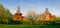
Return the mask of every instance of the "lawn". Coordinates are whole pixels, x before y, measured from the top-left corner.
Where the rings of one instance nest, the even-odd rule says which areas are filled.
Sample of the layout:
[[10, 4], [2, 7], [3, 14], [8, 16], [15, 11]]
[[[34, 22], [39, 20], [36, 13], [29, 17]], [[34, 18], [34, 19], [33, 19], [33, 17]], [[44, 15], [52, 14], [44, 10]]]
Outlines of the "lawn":
[[50, 26], [46, 25], [10, 25], [4, 24], [0, 24], [0, 28], [60, 28], [60, 26], [58, 25], [48, 25]]

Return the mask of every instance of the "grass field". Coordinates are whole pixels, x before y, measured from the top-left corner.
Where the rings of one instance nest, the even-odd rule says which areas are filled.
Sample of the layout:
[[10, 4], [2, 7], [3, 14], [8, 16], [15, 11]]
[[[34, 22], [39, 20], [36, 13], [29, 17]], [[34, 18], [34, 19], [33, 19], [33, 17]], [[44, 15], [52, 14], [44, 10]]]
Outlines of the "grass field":
[[50, 26], [46, 25], [12, 25], [0, 24], [0, 28], [60, 28], [60, 26], [58, 25], [48, 25]]

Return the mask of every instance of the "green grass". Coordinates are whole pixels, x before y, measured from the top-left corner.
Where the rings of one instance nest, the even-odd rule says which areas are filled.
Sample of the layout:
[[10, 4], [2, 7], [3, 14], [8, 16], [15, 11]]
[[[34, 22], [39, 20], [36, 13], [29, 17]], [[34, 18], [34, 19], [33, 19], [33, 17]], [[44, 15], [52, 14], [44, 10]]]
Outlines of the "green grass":
[[48, 25], [50, 26], [46, 25], [12, 25], [0, 24], [0, 28], [59, 28], [60, 26], [58, 25]]

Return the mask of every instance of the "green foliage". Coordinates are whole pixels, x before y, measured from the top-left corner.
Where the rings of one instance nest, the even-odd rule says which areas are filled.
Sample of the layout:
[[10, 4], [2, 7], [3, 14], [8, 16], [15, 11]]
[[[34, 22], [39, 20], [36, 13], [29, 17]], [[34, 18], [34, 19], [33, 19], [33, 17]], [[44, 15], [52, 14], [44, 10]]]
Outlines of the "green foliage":
[[38, 25], [45, 25], [47, 23], [44, 21], [42, 21], [38, 20], [40, 21], [35, 21], [35, 24]]
[[21, 24], [26, 25], [30, 25], [31, 24], [29, 20], [26, 20], [21, 22], [23, 23]]
[[8, 22], [8, 21], [12, 16], [12, 15], [9, 10], [4, 8], [2, 4], [0, 4], [0, 22]]

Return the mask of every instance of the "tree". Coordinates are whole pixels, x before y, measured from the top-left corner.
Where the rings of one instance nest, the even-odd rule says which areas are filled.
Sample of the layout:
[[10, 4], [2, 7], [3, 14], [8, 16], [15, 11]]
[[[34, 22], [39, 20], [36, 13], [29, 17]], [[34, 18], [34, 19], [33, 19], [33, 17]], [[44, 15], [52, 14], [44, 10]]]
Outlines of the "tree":
[[35, 18], [36, 14], [36, 12], [31, 10], [28, 10], [26, 14], [27, 19], [31, 21], [29, 22], [32, 23], [34, 25], [35, 20], [36, 16]]
[[8, 18], [9, 19], [12, 17], [12, 13], [7, 9], [4, 8], [2, 4], [0, 4], [0, 22], [4, 23], [2, 22], [8, 22]]
[[4, 15], [4, 9], [5, 9], [1, 3], [0, 6], [0, 22], [2, 22]]
[[8, 22], [10, 18], [11, 20], [12, 16], [12, 15], [8, 9], [5, 9], [5, 11], [4, 15], [5, 13], [4, 18], [6, 18], [2, 21]]

